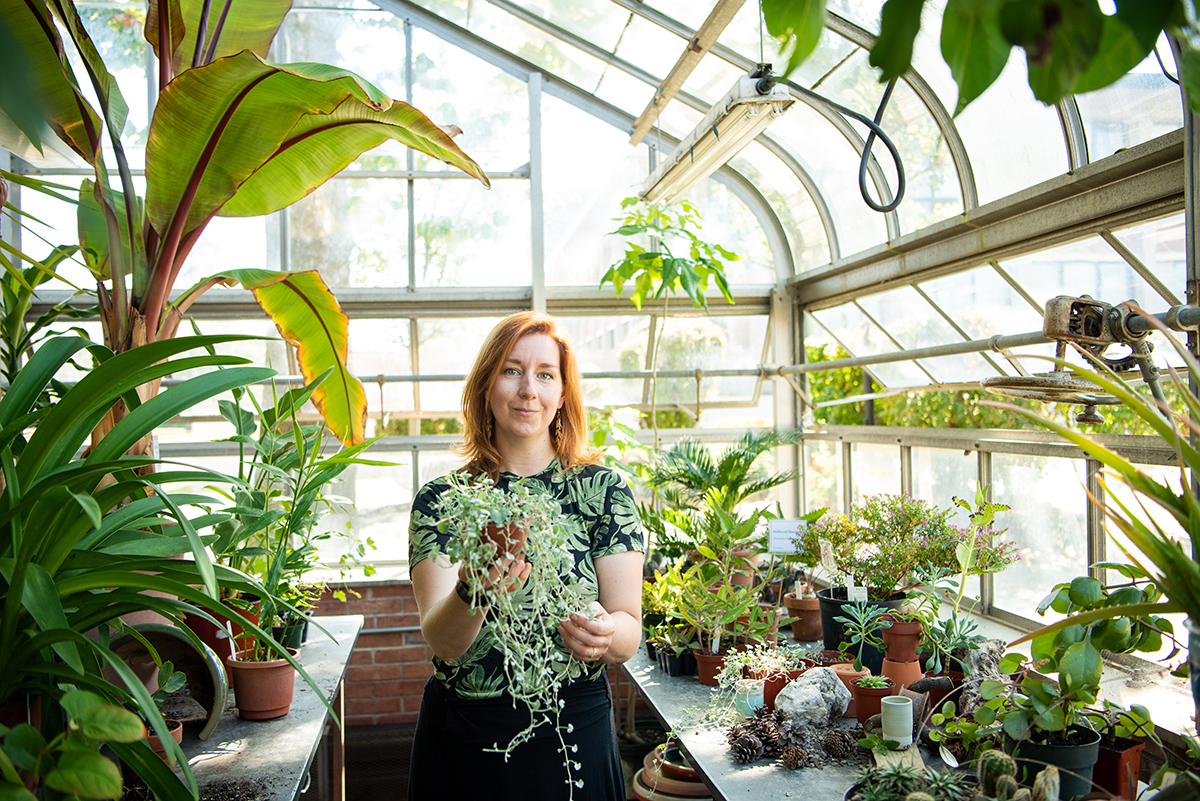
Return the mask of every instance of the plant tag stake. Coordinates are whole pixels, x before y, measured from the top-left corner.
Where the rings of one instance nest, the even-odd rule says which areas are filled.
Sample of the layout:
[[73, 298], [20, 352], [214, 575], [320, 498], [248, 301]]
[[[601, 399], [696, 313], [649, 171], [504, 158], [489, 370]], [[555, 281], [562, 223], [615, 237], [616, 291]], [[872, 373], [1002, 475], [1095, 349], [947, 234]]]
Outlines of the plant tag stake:
[[820, 561], [823, 568], [829, 576], [834, 576], [838, 574], [837, 566], [832, 544], [827, 538], [820, 538], [818, 542], [820, 551]]
[[799, 520], [771, 519], [769, 523], [769, 530], [768, 551], [773, 554], [791, 554], [799, 552], [794, 540], [799, 538], [802, 532], [808, 525], [807, 521]]
[[711, 654], [718, 654], [720, 650], [720, 646], [721, 634], [718, 632], [714, 632], [714, 635], [712, 639]]
[[866, 602], [868, 599], [868, 591], [866, 586], [859, 586], [855, 585], [853, 575], [847, 575], [847, 596], [849, 601], [854, 602]]

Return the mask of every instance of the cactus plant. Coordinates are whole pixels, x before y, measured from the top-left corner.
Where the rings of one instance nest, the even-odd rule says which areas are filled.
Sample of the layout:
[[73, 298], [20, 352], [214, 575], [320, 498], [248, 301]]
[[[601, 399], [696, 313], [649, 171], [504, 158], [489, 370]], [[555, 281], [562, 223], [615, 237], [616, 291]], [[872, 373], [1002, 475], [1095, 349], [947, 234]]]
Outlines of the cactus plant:
[[980, 784], [980, 793], [986, 797], [998, 798], [997, 784], [1001, 776], [1014, 776], [1017, 772], [1017, 766], [1015, 760], [1009, 755], [994, 749], [982, 751], [978, 760], [977, 768]]
[[1060, 780], [1058, 768], [1054, 766], [1048, 766], [1037, 775], [1033, 784], [1032, 801], [1058, 801], [1060, 796]]

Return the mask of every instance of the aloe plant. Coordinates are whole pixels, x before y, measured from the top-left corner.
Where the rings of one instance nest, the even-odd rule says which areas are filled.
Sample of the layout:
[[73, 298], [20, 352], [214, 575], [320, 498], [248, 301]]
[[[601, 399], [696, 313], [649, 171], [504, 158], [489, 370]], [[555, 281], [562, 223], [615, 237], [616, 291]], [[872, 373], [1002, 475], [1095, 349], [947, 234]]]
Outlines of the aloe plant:
[[[157, 56], [159, 94], [146, 142], [144, 199], [137, 194], [121, 140], [128, 107], [71, 0], [0, 0], [0, 30], [6, 30], [21, 48], [5, 48], [6, 74], [32, 75], [48, 128], [96, 172], [80, 188], [78, 202], [79, 248], [96, 279], [106, 345], [116, 353], [174, 336], [184, 314], [200, 295], [215, 285], [238, 283], [251, 291], [285, 338], [298, 343], [299, 363], [307, 382], [332, 367], [335, 375], [312, 397], [334, 433], [347, 445], [363, 441], [367, 405], [363, 388], [346, 368], [347, 320], [317, 272], [284, 273], [236, 268], [207, 278], [169, 300], [186, 258], [214, 216], [254, 217], [282, 209], [311, 192], [363, 152], [391, 139], [421, 150], [489, 183], [482, 169], [416, 108], [388, 98], [381, 90], [349, 71], [318, 64], [274, 64], [264, 59], [291, 0], [215, 5], [204, 0], [165, 3], [149, 0], [144, 34]], [[32, 121], [23, 96], [0, 92], [0, 146], [18, 153], [41, 150], [50, 134]], [[119, 422], [125, 411], [120, 405], [98, 431], [97, 440]], [[82, 93], [80, 77], [99, 101], [95, 108]], [[68, 57], [73, 49], [83, 70], [77, 77]], [[108, 164], [116, 164], [115, 187], [110, 179]]]

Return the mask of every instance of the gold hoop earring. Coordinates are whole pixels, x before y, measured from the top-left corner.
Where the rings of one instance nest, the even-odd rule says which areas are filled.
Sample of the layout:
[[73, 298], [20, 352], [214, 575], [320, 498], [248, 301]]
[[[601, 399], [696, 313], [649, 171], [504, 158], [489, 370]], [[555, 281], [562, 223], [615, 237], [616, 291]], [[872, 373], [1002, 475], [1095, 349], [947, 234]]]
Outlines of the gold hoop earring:
[[562, 413], [561, 412], [556, 416], [555, 435], [555, 440], [561, 443], [563, 436], [563, 426]]
[[489, 441], [493, 438], [493, 422], [494, 418], [489, 413], [486, 423], [485, 429], [486, 435], [486, 439]]

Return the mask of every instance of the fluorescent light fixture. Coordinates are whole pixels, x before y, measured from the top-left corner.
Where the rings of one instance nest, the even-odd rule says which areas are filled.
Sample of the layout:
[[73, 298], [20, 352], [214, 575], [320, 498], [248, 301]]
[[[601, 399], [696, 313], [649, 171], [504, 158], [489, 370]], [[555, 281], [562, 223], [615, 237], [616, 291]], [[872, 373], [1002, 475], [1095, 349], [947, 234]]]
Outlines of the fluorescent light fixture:
[[696, 129], [682, 140], [677, 148], [659, 165], [642, 186], [640, 197], [650, 203], [668, 203], [679, 199], [693, 186], [716, 170], [737, 153], [795, 102], [785, 85], [773, 84], [767, 77], [741, 76], [731, 91], [709, 111]]

